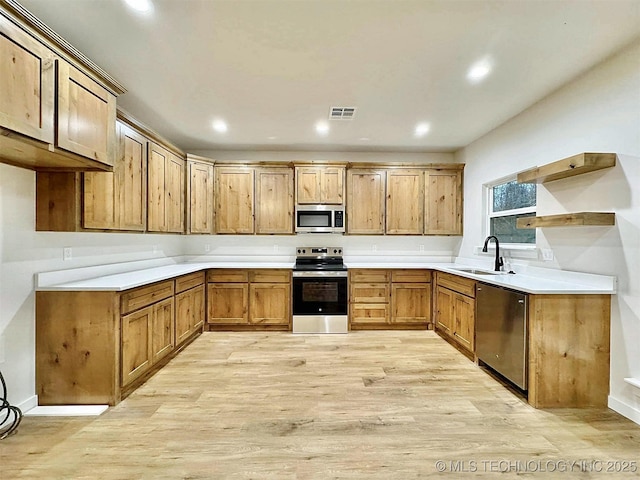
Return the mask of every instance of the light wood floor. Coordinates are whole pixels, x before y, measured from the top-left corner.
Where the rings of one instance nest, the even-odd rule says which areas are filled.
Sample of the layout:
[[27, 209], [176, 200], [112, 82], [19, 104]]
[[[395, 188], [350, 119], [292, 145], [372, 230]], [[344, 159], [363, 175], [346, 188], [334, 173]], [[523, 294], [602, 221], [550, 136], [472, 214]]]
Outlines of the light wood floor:
[[[297, 336], [286, 333], [206, 333], [122, 403], [96, 418], [25, 418], [18, 433], [0, 443], [0, 478], [111, 479], [320, 479], [339, 478], [408, 479], [441, 476], [445, 478], [495, 478], [501, 470], [507, 472], [499, 478], [514, 478], [526, 468], [534, 472], [524, 478], [637, 478], [640, 474], [598, 472], [607, 468], [624, 469], [624, 461], [640, 463], [640, 427], [610, 410], [534, 410], [431, 331], [391, 332], [353, 332], [347, 335]], [[451, 473], [452, 468], [475, 470], [469, 473]], [[586, 474], [579, 471], [593, 466], [596, 473]]]

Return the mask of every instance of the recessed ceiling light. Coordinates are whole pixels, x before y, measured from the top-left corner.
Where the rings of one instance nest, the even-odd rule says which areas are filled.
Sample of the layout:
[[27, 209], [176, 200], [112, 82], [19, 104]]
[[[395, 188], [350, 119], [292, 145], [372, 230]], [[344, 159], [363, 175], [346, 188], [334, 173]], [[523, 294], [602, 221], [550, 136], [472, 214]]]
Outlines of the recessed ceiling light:
[[151, 12], [153, 8], [153, 4], [152, 4], [151, 0], [124, 0], [127, 5], [138, 12], [144, 13]]
[[219, 133], [223, 133], [227, 132], [228, 128], [227, 123], [222, 120], [215, 120], [212, 125], [213, 129], [217, 132]]
[[472, 65], [469, 69], [467, 73], [467, 78], [470, 83], [475, 84], [480, 82], [484, 79], [491, 73], [492, 69], [492, 63], [489, 59], [485, 58], [478, 61]]
[[370, 141], [370, 138], [368, 137], [360, 137], [359, 140], [362, 141]]
[[321, 121], [316, 123], [315, 127], [316, 131], [319, 135], [323, 135], [323, 136], [328, 134], [330, 129], [328, 123], [323, 121]]
[[269, 135], [268, 140], [276, 140], [277, 138], [277, 136], [270, 136]]
[[414, 135], [418, 137], [422, 137], [428, 133], [430, 129], [430, 125], [427, 123], [421, 123], [417, 124], [414, 131]]

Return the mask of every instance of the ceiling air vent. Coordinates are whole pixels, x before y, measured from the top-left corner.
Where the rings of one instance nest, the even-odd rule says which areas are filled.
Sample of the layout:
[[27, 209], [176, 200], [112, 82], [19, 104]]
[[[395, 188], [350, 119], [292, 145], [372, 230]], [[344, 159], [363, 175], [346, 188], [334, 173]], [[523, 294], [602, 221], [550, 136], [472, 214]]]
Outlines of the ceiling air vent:
[[329, 116], [330, 120], [351, 120], [355, 117], [356, 107], [331, 107]]

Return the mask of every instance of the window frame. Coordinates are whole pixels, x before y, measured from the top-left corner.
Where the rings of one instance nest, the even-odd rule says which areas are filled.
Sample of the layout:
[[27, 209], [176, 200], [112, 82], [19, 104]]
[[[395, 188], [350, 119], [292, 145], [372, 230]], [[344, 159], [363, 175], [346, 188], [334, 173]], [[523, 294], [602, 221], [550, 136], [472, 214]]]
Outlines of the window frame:
[[[493, 190], [496, 186], [512, 182], [517, 180], [517, 174], [513, 174], [484, 184], [485, 195], [484, 196], [485, 201], [484, 210], [484, 228], [485, 238], [491, 233], [491, 219], [496, 218], [516, 215], [519, 214], [531, 213], [535, 214], [537, 210], [537, 188], [536, 191], [536, 205], [534, 206], [498, 211], [500, 212], [493, 212]], [[500, 248], [518, 250], [531, 250], [536, 249], [537, 241], [537, 229], [534, 231], [534, 243], [500, 243]], [[495, 248], [492, 242], [489, 248]]]

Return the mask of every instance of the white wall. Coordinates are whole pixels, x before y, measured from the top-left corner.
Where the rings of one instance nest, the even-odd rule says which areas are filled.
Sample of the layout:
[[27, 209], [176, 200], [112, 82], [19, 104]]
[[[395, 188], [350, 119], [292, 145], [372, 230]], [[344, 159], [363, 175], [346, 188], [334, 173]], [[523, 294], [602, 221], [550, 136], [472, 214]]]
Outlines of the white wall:
[[474, 257], [474, 246], [480, 245], [485, 237], [482, 202], [469, 200], [482, 198], [483, 184], [531, 167], [545, 164], [581, 152], [614, 152], [618, 154], [618, 165], [613, 168], [538, 186], [538, 215], [583, 211], [616, 212], [616, 225], [612, 227], [571, 227], [538, 229], [537, 247], [553, 249], [555, 262], [528, 262], [538, 266], [618, 276], [618, 293], [613, 299], [611, 326], [611, 368], [610, 407], [640, 423], [640, 404], [623, 379], [630, 376], [640, 379], [640, 225], [640, 41], [538, 103], [485, 136], [456, 153], [456, 160], [465, 163], [465, 194], [464, 236], [459, 256]]
[[[12, 404], [23, 405], [28, 404], [35, 393], [35, 314], [34, 273], [103, 264], [182, 255], [182, 237], [175, 235], [35, 232], [35, 173], [28, 170], [0, 164], [0, 368], [6, 380], [9, 400]], [[62, 247], [72, 247], [72, 260], [62, 261]]]

